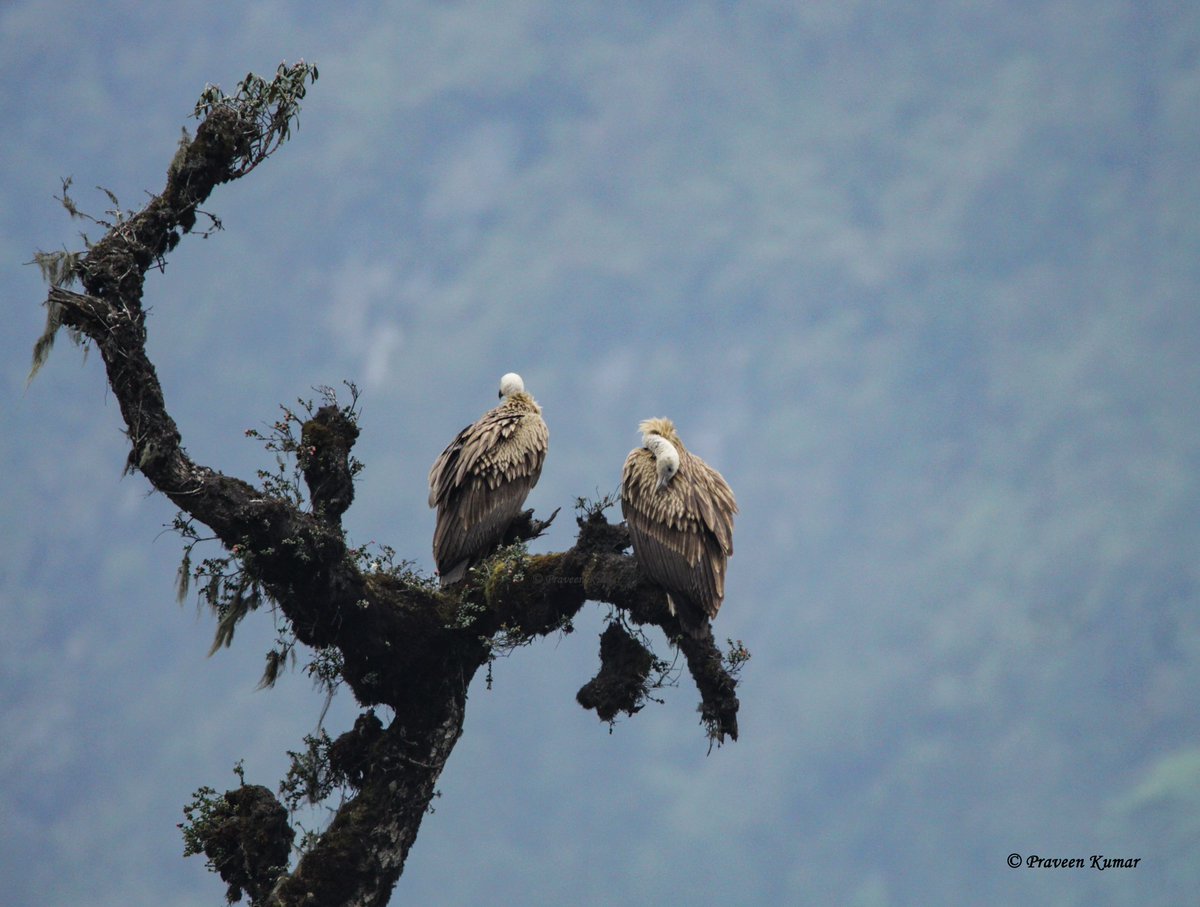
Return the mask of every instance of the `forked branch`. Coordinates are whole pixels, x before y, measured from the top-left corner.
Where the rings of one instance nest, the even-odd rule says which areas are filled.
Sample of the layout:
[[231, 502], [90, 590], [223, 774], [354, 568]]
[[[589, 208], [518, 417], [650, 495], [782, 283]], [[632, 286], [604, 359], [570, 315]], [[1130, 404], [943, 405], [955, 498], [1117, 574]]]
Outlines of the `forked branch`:
[[[278, 608], [297, 641], [337, 655], [336, 668], [365, 710], [354, 731], [340, 737], [332, 757], [350, 796], [291, 873], [279, 860], [279, 842], [291, 840], [278, 803], [264, 788], [244, 786], [223, 796], [219, 825], [206, 826], [192, 839], [234, 891], [246, 891], [254, 904], [384, 904], [388, 899], [434, 792], [434, 785], [462, 730], [467, 689], [477, 670], [494, 658], [498, 648], [564, 629], [587, 600], [608, 602], [635, 624], [659, 626], [680, 647], [700, 692], [702, 717], [711, 740], [737, 739], [736, 679], [711, 637], [700, 641], [683, 636], [660, 591], [646, 581], [629, 553], [626, 529], [605, 520], [603, 501], [579, 517], [577, 542], [564, 552], [529, 556], [521, 545], [550, 526], [527, 512], [511, 526], [511, 545], [473, 570], [469, 583], [446, 592], [394, 570], [369, 569], [345, 538], [340, 519], [353, 500], [353, 446], [358, 434], [353, 408], [323, 407], [304, 423], [292, 452], [308, 487], [309, 508], [266, 483], [261, 488], [196, 462], [186, 453], [146, 347], [144, 278], [196, 224], [197, 212], [217, 185], [249, 173], [287, 140], [307, 84], [316, 79], [316, 68], [303, 63], [281, 67], [270, 83], [251, 74], [232, 97], [208, 88], [195, 109], [201, 121], [194, 137], [181, 143], [162, 190], [139, 211], [118, 217], [101, 239], [80, 253], [56, 253], [38, 259], [50, 282], [46, 329], [34, 349], [35, 372], [62, 327], [98, 349], [131, 445], [126, 468], [140, 472], [190, 519], [206, 524], [240, 566], [236, 589], [262, 591]], [[638, 710], [648, 691], [650, 653], [624, 630], [609, 630], [601, 647], [602, 672], [579, 698], [605, 720]], [[375, 706], [387, 706], [395, 716], [385, 728], [374, 715]], [[231, 628], [253, 605], [225, 616]]]

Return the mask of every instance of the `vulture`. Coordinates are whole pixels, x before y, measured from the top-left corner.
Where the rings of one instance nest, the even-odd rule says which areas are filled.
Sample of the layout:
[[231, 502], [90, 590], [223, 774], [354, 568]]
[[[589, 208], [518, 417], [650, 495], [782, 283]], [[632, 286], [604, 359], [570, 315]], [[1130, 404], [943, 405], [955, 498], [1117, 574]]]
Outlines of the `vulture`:
[[501, 378], [499, 393], [504, 401], [460, 432], [435, 461], [429, 475], [429, 506], [437, 511], [432, 550], [443, 587], [462, 581], [468, 568], [490, 554], [499, 543], [539, 477], [548, 447], [548, 431], [538, 404], [525, 390], [521, 376], [510, 372]]
[[732, 492], [722, 475], [701, 459], [687, 451], [669, 419], [658, 418], [644, 421], [639, 425], [644, 445], [631, 451], [624, 464], [621, 486], [621, 503], [636, 558], [645, 574], [666, 591], [670, 612], [677, 616], [684, 631], [696, 639], [708, 634], [710, 620], [716, 616], [723, 599], [727, 558], [732, 555], [733, 516], [738, 509]]

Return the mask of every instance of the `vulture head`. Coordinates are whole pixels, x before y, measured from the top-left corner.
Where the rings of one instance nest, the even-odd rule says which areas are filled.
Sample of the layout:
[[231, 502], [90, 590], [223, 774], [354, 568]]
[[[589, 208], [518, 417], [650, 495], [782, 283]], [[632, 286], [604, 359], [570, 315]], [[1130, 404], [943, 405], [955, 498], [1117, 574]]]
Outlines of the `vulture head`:
[[644, 445], [655, 457], [658, 491], [666, 488], [681, 466], [678, 452], [674, 445], [661, 435], [654, 434], [646, 436]]
[[500, 381], [499, 394], [497, 395], [501, 398], [509, 397], [515, 394], [524, 393], [525, 389], [521, 375], [511, 372], [503, 375]]

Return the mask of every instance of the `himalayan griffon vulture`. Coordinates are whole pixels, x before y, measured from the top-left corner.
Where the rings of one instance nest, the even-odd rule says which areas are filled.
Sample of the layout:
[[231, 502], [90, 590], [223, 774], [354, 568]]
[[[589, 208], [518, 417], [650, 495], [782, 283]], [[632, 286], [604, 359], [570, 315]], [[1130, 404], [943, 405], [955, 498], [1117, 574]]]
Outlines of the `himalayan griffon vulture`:
[[624, 464], [621, 488], [621, 503], [636, 558], [645, 574], [666, 591], [670, 612], [678, 617], [683, 630], [695, 638], [704, 638], [723, 601], [727, 560], [732, 554], [733, 517], [738, 509], [732, 492], [722, 475], [684, 447], [671, 420], [659, 418], [644, 421], [639, 425], [644, 445], [631, 451]]
[[462, 581], [468, 568], [489, 555], [501, 541], [512, 520], [519, 514], [526, 498], [540, 476], [548, 445], [548, 431], [538, 404], [525, 390], [521, 377], [510, 372], [501, 378], [499, 393], [504, 401], [460, 432], [435, 461], [429, 475], [429, 506], [438, 509], [432, 549], [443, 587]]

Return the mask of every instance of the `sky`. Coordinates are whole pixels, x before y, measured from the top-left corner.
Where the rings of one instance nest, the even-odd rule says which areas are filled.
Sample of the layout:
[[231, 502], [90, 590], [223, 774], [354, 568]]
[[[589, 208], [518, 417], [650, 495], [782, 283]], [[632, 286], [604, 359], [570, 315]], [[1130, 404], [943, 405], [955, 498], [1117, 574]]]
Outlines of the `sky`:
[[[359, 496], [344, 520], [352, 542], [386, 544], [431, 572], [427, 469], [452, 435], [493, 404], [500, 374], [520, 371], [550, 424], [550, 456], [529, 506], [565, 510], [536, 552], [569, 547], [574, 501], [612, 493], [641, 418], [671, 416], [686, 444], [725, 475], [741, 505], [717, 638], [742, 639], [753, 656], [741, 679], [740, 740], [708, 753], [690, 677], [611, 731], [573, 701], [595, 670], [605, 608], [588, 605], [572, 633], [515, 652], [472, 686], [466, 725], [396, 890], [393, 903], [752, 904], [1181, 904], [1200, 886], [1200, 359], [1200, 7], [1172, 2], [922, 2], [362, 3], [327, 9], [297, 2], [179, 3], [148, 16], [142, 4], [12, 0], [0, 7], [0, 294], [8, 313], [0, 369], [0, 870], [9, 904], [220, 903], [224, 885], [181, 849], [182, 808], [198, 786], [233, 787], [239, 759], [249, 782], [275, 787], [325, 702], [300, 669], [266, 692], [255, 689], [277, 629], [266, 610], [244, 620], [231, 647], [208, 657], [214, 619], [173, 594], [182, 545], [168, 530], [175, 510], [138, 475], [122, 476], [127, 447], [100, 362], [61, 338], [36, 380], [25, 383], [46, 295], [32, 253], [79, 246], [102, 231], [69, 219], [55, 198], [67, 176], [77, 206], [103, 218], [109, 189], [130, 210], [156, 193], [200, 91], [302, 58], [320, 67], [291, 140], [272, 160], [208, 200], [224, 231], [185, 239], [147, 283], [149, 349], [189, 454], [212, 468], [251, 479], [274, 460], [245, 435], [320, 385], [362, 387]], [[1028, 860], [1137, 857], [1129, 869], [1037, 869]], [[356, 704], [342, 691], [323, 720], [331, 735], [352, 725]]]

